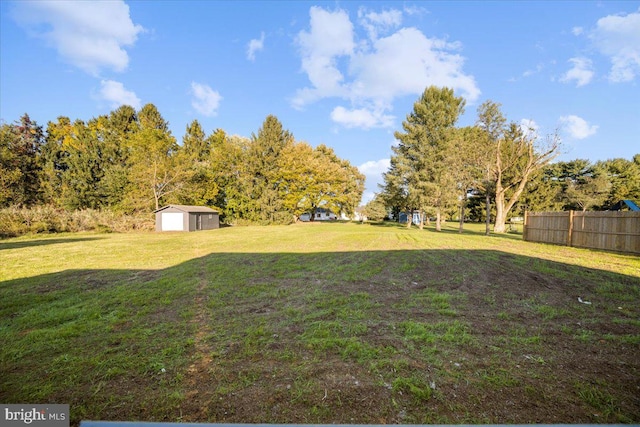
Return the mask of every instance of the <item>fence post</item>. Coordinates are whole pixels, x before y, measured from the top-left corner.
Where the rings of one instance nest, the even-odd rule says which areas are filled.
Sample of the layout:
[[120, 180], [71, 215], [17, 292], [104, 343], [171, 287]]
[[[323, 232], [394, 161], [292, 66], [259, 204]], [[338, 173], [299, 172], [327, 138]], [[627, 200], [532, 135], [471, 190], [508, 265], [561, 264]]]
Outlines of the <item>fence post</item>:
[[568, 228], [567, 245], [571, 247], [572, 245], [573, 224], [574, 215], [574, 211], [570, 209], [568, 219]]
[[526, 209], [524, 213], [523, 232], [523, 240], [526, 241], [527, 241], [527, 234], [528, 216], [528, 212]]

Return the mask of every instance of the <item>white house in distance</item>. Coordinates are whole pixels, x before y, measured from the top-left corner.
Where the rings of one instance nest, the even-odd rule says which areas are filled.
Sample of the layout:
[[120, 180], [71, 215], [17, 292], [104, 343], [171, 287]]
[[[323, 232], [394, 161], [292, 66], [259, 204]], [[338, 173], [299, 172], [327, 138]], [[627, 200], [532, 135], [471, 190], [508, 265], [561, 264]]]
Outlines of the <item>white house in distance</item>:
[[216, 229], [219, 228], [219, 213], [211, 208], [200, 206], [172, 205], [167, 205], [155, 211], [156, 217], [156, 231], [195, 231]]
[[[322, 208], [316, 208], [313, 214], [313, 221], [324, 221], [337, 220], [337, 215], [329, 210]], [[310, 213], [305, 213], [299, 216], [300, 221], [307, 222], [312, 220]]]

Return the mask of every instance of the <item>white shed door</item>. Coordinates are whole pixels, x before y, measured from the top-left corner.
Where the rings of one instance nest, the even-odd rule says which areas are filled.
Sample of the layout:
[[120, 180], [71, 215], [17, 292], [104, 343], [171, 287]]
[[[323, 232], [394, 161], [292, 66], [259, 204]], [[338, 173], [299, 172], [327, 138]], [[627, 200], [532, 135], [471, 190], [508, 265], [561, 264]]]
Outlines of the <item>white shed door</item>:
[[183, 213], [176, 213], [166, 212], [162, 214], [162, 231], [183, 231]]

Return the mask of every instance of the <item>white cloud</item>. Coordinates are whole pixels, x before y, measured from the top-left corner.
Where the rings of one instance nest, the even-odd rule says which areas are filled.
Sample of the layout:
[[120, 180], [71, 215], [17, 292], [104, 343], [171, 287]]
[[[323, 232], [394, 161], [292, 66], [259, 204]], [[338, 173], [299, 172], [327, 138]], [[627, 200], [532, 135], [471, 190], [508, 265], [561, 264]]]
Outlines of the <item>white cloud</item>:
[[387, 172], [390, 167], [390, 161], [389, 157], [384, 159], [373, 161], [368, 161], [357, 167], [362, 174], [369, 176], [373, 175], [377, 176]]
[[264, 47], [265, 33], [261, 31], [261, 35], [260, 39], [253, 39], [248, 43], [247, 50], [247, 58], [251, 61], [255, 61], [255, 53], [262, 50]]
[[367, 11], [363, 6], [358, 11], [359, 22], [367, 31], [370, 39], [374, 40], [377, 39], [379, 31], [385, 33], [399, 26], [402, 22], [402, 13], [400, 10], [394, 9], [387, 10], [379, 13], [371, 11]]
[[590, 136], [595, 134], [598, 128], [598, 125], [590, 125], [587, 121], [580, 117], [575, 115], [569, 115], [560, 117], [560, 123], [563, 127], [567, 129], [569, 136], [575, 139], [584, 139]]
[[117, 108], [123, 105], [128, 105], [136, 109], [136, 110], [141, 108], [141, 100], [137, 97], [135, 93], [124, 88], [124, 85], [120, 82], [109, 80], [101, 80], [101, 87], [99, 93], [100, 98], [109, 102], [112, 108]]
[[561, 76], [560, 81], [565, 83], [569, 83], [575, 80], [577, 88], [590, 83], [594, 75], [592, 68], [592, 62], [590, 59], [582, 57], [570, 58], [569, 60], [574, 65], [571, 69]]
[[572, 28], [572, 33], [577, 36], [582, 35], [584, 32], [584, 28], [579, 26], [577, 26]]
[[67, 62], [94, 76], [98, 76], [103, 68], [119, 72], [124, 71], [128, 66], [129, 58], [125, 48], [131, 46], [136, 42], [138, 34], [144, 31], [143, 27], [132, 22], [128, 5], [122, 1], [22, 1], [17, 3], [14, 12], [14, 19], [26, 28], [29, 33], [44, 40], [55, 48], [60, 56]]
[[207, 85], [199, 83], [193, 82], [191, 84], [191, 93], [193, 96], [191, 106], [199, 113], [205, 116], [216, 116], [222, 96]]
[[609, 58], [611, 62], [611, 69], [609, 75], [609, 80], [613, 82], [626, 82], [634, 80], [640, 73], [640, 8], [637, 12], [626, 14], [628, 15], [610, 15], [602, 18], [597, 21], [596, 27], [590, 34], [590, 38], [601, 53]]
[[348, 110], [342, 106], [338, 106], [332, 111], [330, 116], [333, 121], [348, 128], [358, 128], [367, 129], [381, 127], [389, 127], [393, 126], [393, 116], [386, 115], [381, 111], [371, 111], [365, 108], [355, 109]]
[[523, 72], [522, 77], [525, 78], [539, 73], [544, 69], [544, 65], [542, 64], [537, 64], [535, 69], [530, 69]]
[[[451, 87], [472, 102], [478, 99], [480, 92], [473, 77], [463, 72], [464, 58], [458, 54], [461, 44], [435, 38], [429, 38], [416, 28], [408, 27], [397, 29], [401, 24], [402, 12], [394, 10], [377, 13], [362, 9], [358, 12], [360, 25], [364, 27], [367, 37], [358, 39], [354, 26], [346, 12], [339, 9], [333, 13], [315, 6], [310, 9], [310, 31], [300, 31], [296, 39], [301, 55], [302, 69], [308, 76], [311, 86], [299, 89], [292, 101], [293, 106], [299, 108], [324, 98], [340, 98], [351, 102], [351, 110], [337, 106], [331, 115], [334, 120], [344, 125], [368, 128], [383, 125], [391, 117], [386, 114], [392, 107], [392, 103], [395, 98], [408, 95], [420, 95], [428, 85]], [[392, 32], [388, 36], [377, 38], [381, 32]], [[375, 117], [379, 124], [373, 125]]]
[[307, 104], [328, 96], [339, 96], [343, 94], [341, 83], [344, 77], [337, 67], [336, 58], [342, 56], [350, 54], [355, 47], [353, 31], [353, 26], [346, 12], [341, 10], [330, 12], [315, 6], [310, 9], [310, 31], [301, 31], [295, 39], [299, 47], [302, 60], [301, 68], [307, 75], [314, 88], [306, 88], [298, 91], [293, 101], [294, 107], [300, 108]]
[[421, 32], [414, 28], [403, 28], [390, 36], [374, 41], [374, 52], [360, 52], [351, 59], [350, 68], [356, 77], [351, 87], [352, 96], [363, 99], [369, 99], [379, 102], [390, 102], [394, 97], [422, 93], [427, 86], [432, 85], [449, 87], [462, 92], [469, 102], [475, 101], [481, 95], [473, 77], [461, 72], [464, 60], [460, 55], [450, 52], [459, 49], [458, 44], [439, 39], [429, 39]]

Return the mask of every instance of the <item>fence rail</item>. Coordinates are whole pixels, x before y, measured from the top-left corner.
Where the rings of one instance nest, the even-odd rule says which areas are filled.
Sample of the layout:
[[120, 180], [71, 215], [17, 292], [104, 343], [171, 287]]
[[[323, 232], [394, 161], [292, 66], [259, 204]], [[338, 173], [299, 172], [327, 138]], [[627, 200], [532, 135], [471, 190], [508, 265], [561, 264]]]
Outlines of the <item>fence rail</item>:
[[523, 235], [524, 240], [528, 241], [558, 244], [578, 247], [635, 253], [640, 253], [640, 212], [615, 212], [611, 211], [589, 212], [567, 211], [569, 212], [525, 212], [525, 221]]

